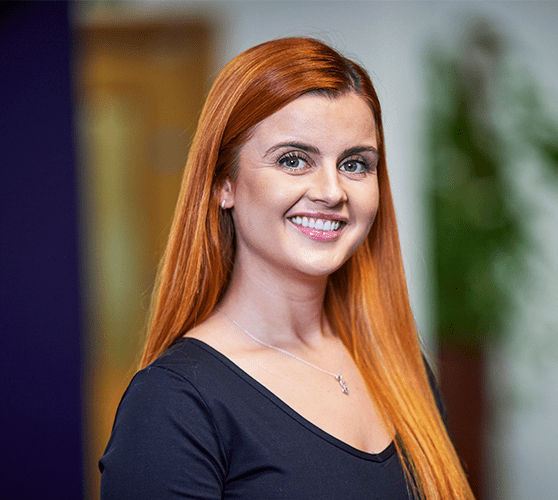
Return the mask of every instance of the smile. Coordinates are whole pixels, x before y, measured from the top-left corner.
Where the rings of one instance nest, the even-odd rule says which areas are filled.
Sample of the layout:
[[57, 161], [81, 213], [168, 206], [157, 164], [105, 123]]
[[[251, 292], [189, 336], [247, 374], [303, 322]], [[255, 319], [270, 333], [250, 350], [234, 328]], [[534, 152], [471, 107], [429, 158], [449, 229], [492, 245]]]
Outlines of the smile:
[[316, 241], [330, 241], [337, 238], [346, 224], [345, 222], [337, 220], [333, 220], [303, 216], [295, 216], [288, 219], [305, 235]]
[[317, 218], [312, 218], [306, 217], [296, 216], [289, 219], [296, 225], [301, 226], [305, 228], [315, 229], [325, 231], [335, 231], [339, 230], [341, 223], [340, 221], [333, 221], [325, 219]]

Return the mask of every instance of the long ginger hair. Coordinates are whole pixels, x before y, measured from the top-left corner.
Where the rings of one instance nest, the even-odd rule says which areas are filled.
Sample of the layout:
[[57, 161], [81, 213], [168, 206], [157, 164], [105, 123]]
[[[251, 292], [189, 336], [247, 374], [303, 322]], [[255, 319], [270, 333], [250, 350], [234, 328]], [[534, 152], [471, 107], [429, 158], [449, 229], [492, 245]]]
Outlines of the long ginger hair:
[[257, 124], [300, 96], [311, 93], [333, 97], [352, 91], [366, 100], [374, 115], [379, 149], [378, 179], [380, 195], [378, 212], [368, 237], [345, 264], [328, 278], [324, 308], [332, 328], [352, 355], [385, 422], [392, 424], [396, 434], [395, 443], [411, 489], [417, 497], [430, 500], [474, 499], [436, 406], [425, 369], [408, 295], [386, 163], [380, 104], [369, 76], [359, 65], [342, 56], [326, 44], [311, 38], [285, 38], [264, 43], [245, 51], [230, 62], [218, 76], [205, 103], [191, 148], [166, 250], [161, 263], [153, 297], [148, 336], [140, 364], [145, 367], [166, 350], [174, 341], [208, 317], [223, 296], [230, 283], [235, 254], [234, 227], [230, 211], [220, 210], [220, 188], [226, 179], [235, 180], [238, 152]]

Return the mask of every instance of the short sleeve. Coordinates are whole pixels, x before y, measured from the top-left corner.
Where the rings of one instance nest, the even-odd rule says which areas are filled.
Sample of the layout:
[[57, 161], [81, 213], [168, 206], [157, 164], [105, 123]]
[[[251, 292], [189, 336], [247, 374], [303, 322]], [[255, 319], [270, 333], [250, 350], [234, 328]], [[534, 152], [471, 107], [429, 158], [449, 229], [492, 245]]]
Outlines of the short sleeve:
[[101, 500], [132, 500], [152, 499], [163, 500], [192, 499], [206, 500], [221, 499], [226, 469], [226, 457], [215, 421], [210, 410], [194, 386], [182, 376], [164, 367], [152, 366], [140, 371], [134, 378], [122, 399], [116, 417], [111, 437], [104, 455], [99, 462], [101, 473]]

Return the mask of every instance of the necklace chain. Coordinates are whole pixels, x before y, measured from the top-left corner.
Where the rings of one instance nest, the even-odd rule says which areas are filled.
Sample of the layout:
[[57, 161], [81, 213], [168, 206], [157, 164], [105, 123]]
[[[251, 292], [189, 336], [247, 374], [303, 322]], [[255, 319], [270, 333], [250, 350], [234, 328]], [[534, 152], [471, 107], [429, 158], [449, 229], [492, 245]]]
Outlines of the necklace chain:
[[268, 348], [278, 351], [295, 359], [300, 362], [305, 364], [323, 373], [335, 378], [341, 386], [343, 394], [349, 395], [349, 390], [345, 382], [343, 381], [341, 373], [343, 360], [343, 346], [339, 338], [338, 340], [340, 348], [340, 366], [338, 374], [333, 373], [316, 366], [284, 349], [269, 344], [259, 339], [253, 335], [223, 310], [219, 307], [215, 308], [222, 313], [222, 314], [236, 326], [248, 335], [252, 339], [258, 343]]

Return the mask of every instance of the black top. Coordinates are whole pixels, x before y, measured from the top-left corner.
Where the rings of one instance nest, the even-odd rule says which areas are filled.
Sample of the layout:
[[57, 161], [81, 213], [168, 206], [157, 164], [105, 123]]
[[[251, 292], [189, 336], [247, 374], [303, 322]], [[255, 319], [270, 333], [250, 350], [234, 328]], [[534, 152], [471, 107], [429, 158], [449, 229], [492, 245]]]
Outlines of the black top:
[[323, 431], [305, 419], [219, 352], [197, 339], [179, 339], [168, 351], [149, 366], [137, 373], [124, 395], [118, 409], [111, 437], [104, 455], [98, 464], [102, 473], [101, 500], [241, 499], [246, 500], [300, 499], [341, 500], [359, 499], [410, 500], [400, 462], [393, 443], [379, 454], [369, 454], [354, 448]]

